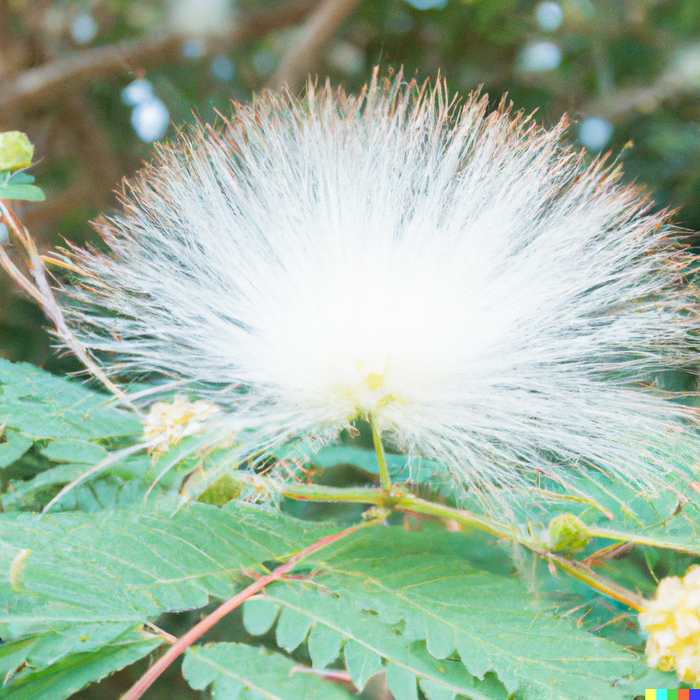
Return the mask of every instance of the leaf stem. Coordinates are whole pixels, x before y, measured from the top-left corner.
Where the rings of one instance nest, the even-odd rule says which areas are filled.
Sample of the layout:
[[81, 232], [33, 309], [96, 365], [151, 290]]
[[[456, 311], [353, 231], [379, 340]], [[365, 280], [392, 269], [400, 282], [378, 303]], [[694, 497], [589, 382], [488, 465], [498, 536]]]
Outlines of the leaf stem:
[[348, 489], [311, 485], [285, 483], [276, 486], [280, 493], [290, 499], [313, 501], [366, 503], [393, 508], [400, 511], [419, 513], [457, 522], [491, 534], [502, 539], [517, 543], [556, 566], [566, 573], [581, 581], [590, 587], [638, 611], [644, 609], [646, 602], [642, 597], [599, 574], [586, 564], [548, 551], [518, 531], [516, 527], [498, 522], [484, 516], [421, 499], [396, 487], [388, 492], [377, 489], [352, 488]]
[[530, 545], [525, 545], [532, 551], [549, 560], [568, 574], [594, 589], [618, 601], [623, 603], [641, 613], [649, 603], [643, 597], [629, 590], [598, 574], [584, 563], [542, 550]]
[[315, 542], [290, 558], [288, 562], [276, 568], [269, 574], [258, 579], [245, 589], [230, 599], [226, 601], [177, 640], [157, 662], [147, 670], [135, 684], [122, 696], [121, 700], [138, 700], [171, 664], [177, 658], [220, 620], [266, 586], [275, 581], [279, 580], [303, 559], [325, 547], [363, 528], [377, 524], [376, 520], [359, 524], [323, 538]]
[[379, 469], [380, 481], [383, 491], [390, 492], [392, 485], [387, 463], [386, 456], [383, 445], [380, 432], [377, 426], [375, 417], [370, 413], [369, 420], [372, 431], [373, 440]]

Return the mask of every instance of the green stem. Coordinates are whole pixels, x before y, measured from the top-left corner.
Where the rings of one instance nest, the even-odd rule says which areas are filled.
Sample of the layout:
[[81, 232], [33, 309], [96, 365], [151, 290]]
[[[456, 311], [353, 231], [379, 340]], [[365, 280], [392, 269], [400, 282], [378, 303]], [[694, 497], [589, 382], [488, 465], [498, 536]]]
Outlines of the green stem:
[[566, 573], [581, 581], [590, 587], [639, 611], [645, 608], [645, 600], [634, 592], [630, 591], [599, 574], [583, 563], [548, 551], [522, 534], [513, 526], [497, 522], [487, 517], [421, 499], [396, 487], [389, 491], [375, 489], [353, 488], [338, 488], [311, 484], [285, 483], [276, 486], [282, 495], [295, 500], [314, 501], [364, 503], [393, 508], [400, 511], [418, 513], [457, 522], [491, 534], [502, 539], [517, 543], [556, 566]]
[[547, 559], [559, 567], [566, 573], [579, 580], [590, 587], [616, 600], [625, 604], [639, 612], [643, 611], [648, 603], [644, 598], [598, 574], [584, 563], [541, 550], [531, 545], [525, 545], [532, 551]]
[[[698, 556], [697, 548], [671, 543], [652, 537], [631, 533], [624, 533], [605, 528], [592, 527], [587, 526], [584, 533], [591, 537], [613, 540], [619, 543], [630, 543], [640, 545], [660, 548], [690, 554], [694, 556]], [[693, 541], [689, 541], [689, 544]]]
[[383, 445], [380, 432], [377, 427], [376, 421], [373, 415], [369, 414], [369, 420], [372, 431], [373, 440], [378, 462], [380, 480], [382, 489], [386, 492], [390, 491], [392, 486], [391, 479], [389, 474], [385, 451]]

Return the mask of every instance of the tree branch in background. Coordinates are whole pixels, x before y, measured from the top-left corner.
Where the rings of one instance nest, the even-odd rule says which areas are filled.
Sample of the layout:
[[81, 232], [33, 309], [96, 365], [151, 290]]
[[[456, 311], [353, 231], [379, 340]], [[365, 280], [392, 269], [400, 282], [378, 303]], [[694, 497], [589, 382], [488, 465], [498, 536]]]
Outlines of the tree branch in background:
[[653, 84], [647, 86], [618, 89], [585, 105], [582, 114], [604, 118], [614, 124], [618, 124], [630, 118], [635, 112], [650, 113], [658, 109], [662, 102], [684, 93], [698, 93], [700, 89], [700, 43], [686, 47], [677, 53], [668, 67]]
[[[72, 88], [95, 79], [108, 77], [125, 72], [183, 60], [182, 47], [186, 37], [172, 33], [162, 33], [140, 41], [126, 42], [109, 46], [101, 46], [77, 52], [25, 71], [0, 86], [0, 113], [13, 108], [48, 104], [61, 97], [63, 91], [68, 85]], [[239, 12], [229, 37], [208, 42], [207, 51], [211, 53], [221, 50], [222, 44], [229, 48], [246, 43], [270, 31], [298, 23], [318, 4], [318, 0], [287, 0], [258, 9]]]
[[297, 92], [303, 85], [310, 70], [316, 62], [321, 51], [342, 24], [356, 7], [360, 4], [361, 0], [325, 0], [311, 15], [300, 30], [297, 36], [283, 57], [277, 70], [267, 86], [275, 90], [286, 86], [293, 94]]

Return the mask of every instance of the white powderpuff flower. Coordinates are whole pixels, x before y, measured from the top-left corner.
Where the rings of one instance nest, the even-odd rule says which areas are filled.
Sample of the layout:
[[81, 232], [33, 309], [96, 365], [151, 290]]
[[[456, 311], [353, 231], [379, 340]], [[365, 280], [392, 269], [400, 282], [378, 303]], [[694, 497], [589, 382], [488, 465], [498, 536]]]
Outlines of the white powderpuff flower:
[[185, 438], [205, 431], [207, 427], [206, 422], [220, 411], [219, 407], [209, 401], [201, 400], [191, 402], [184, 396], [177, 394], [171, 402], [157, 402], [152, 405], [144, 423], [144, 437], [150, 445], [149, 452], [158, 456], [166, 452], [169, 448], [178, 444]]
[[658, 587], [654, 600], [649, 603], [645, 611], [639, 615], [640, 626], [650, 634], [646, 646], [647, 663], [651, 667], [666, 671], [676, 670], [678, 677], [688, 683], [697, 683], [700, 679], [700, 566], [692, 566], [683, 578], [669, 577], [662, 579]]
[[70, 291], [73, 322], [86, 346], [122, 359], [111, 369], [177, 377], [225, 408], [227, 430], [248, 436], [239, 443], [249, 454], [297, 436], [331, 439], [357, 415], [370, 415], [395, 447], [442, 462], [448, 476], [480, 493], [522, 487], [534, 471], [559, 478], [569, 465], [593, 465], [639, 485], [660, 484], [671, 455], [697, 463], [696, 412], [649, 386], [658, 371], [692, 366], [697, 350], [695, 301], [682, 277], [691, 256], [674, 246], [666, 213], [654, 213], [637, 189], [619, 184], [620, 172], [598, 161], [586, 168], [580, 155], [561, 145], [565, 122], [548, 131], [503, 106], [488, 114], [486, 97], [473, 96], [460, 107], [440, 85], [433, 89], [376, 77], [358, 97], [310, 86], [304, 100], [268, 93], [237, 109], [219, 132], [204, 126], [174, 144], [157, 146], [157, 160], [138, 177], [124, 197], [124, 213], [97, 223], [110, 252], [74, 251], [72, 263], [86, 279]]

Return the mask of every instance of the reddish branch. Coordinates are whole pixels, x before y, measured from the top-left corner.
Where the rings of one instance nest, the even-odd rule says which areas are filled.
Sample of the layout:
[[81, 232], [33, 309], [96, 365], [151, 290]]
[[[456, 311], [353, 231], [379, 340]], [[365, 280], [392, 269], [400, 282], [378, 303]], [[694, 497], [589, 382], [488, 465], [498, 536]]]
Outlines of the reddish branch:
[[[186, 37], [171, 33], [162, 33], [139, 41], [127, 42], [83, 50], [24, 71], [0, 86], [0, 112], [11, 108], [49, 103], [61, 96], [68, 85], [72, 87], [95, 79], [182, 60], [182, 47]], [[318, 0], [285, 0], [259, 9], [242, 11], [238, 16], [230, 34], [227, 38], [208, 43], [207, 49], [211, 52], [244, 44], [270, 31], [298, 23], [317, 5]]]
[[280, 579], [303, 559], [325, 547], [351, 534], [356, 531], [374, 523], [363, 523], [326, 537], [319, 540], [292, 557], [287, 563], [278, 567], [271, 573], [258, 579], [244, 590], [224, 603], [193, 627], [174, 644], [168, 650], [122, 697], [121, 700], [138, 700], [157, 679], [170, 665], [177, 658], [220, 620], [242, 604], [246, 600], [262, 590], [266, 586]]
[[6, 201], [0, 199], [0, 223], [4, 223], [20, 244], [25, 256], [25, 262], [30, 276], [25, 275], [12, 260], [1, 244], [0, 247], [0, 266], [14, 279], [16, 283], [40, 305], [46, 315], [54, 324], [56, 333], [66, 347], [70, 349], [94, 377], [98, 379], [112, 394], [131, 406], [123, 391], [112, 382], [101, 367], [94, 361], [87, 350], [75, 336], [67, 324], [61, 308], [57, 301], [50, 284], [45, 264], [33, 240]]

